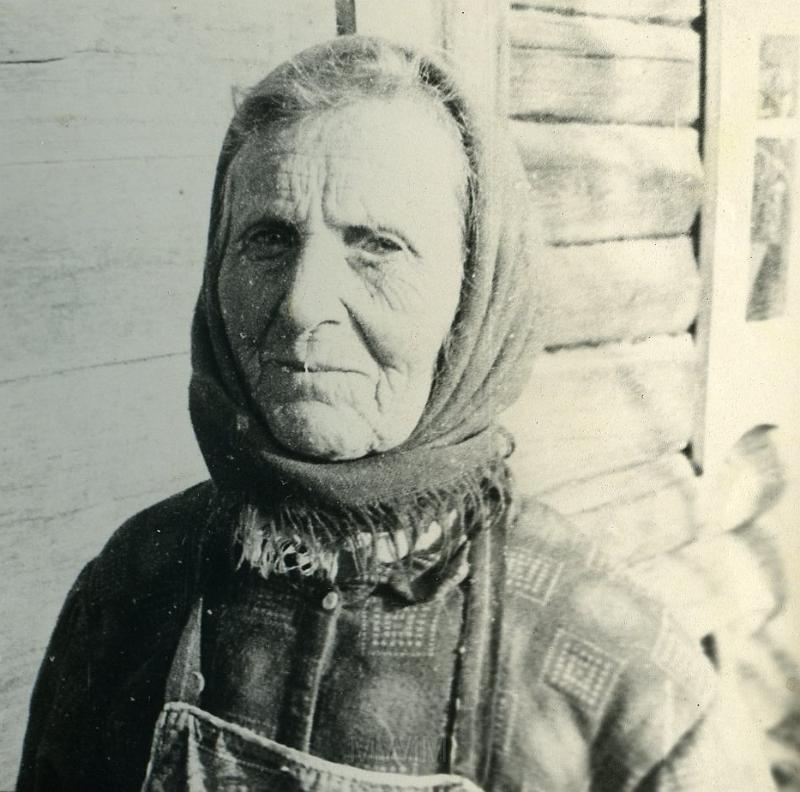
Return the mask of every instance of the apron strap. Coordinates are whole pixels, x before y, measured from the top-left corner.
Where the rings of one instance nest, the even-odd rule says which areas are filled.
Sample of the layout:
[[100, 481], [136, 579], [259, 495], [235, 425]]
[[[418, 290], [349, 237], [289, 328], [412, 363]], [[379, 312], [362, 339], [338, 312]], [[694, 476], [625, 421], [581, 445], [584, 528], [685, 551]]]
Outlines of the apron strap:
[[212, 502], [207, 519], [194, 527], [192, 539], [188, 544], [187, 559], [187, 587], [184, 601], [190, 606], [189, 616], [184, 626], [170, 666], [165, 688], [164, 701], [177, 701], [199, 706], [205, 681], [201, 671], [201, 651], [204, 584], [209, 575], [209, 565], [224, 555], [221, 550], [221, 544], [226, 533], [226, 526], [230, 525], [239, 501], [216, 494], [216, 502]]
[[170, 667], [165, 690], [165, 701], [184, 702], [198, 707], [205, 682], [201, 672], [201, 632], [203, 609], [203, 599], [201, 595], [196, 600], [182, 633]]
[[505, 576], [504, 550], [506, 521], [505, 517], [489, 530], [484, 530], [473, 541], [470, 554], [470, 565], [474, 573], [470, 576], [465, 598], [461, 639], [455, 674], [448, 734], [447, 771], [476, 780], [484, 786], [491, 771], [496, 702], [499, 692], [500, 652], [503, 628], [503, 607]]

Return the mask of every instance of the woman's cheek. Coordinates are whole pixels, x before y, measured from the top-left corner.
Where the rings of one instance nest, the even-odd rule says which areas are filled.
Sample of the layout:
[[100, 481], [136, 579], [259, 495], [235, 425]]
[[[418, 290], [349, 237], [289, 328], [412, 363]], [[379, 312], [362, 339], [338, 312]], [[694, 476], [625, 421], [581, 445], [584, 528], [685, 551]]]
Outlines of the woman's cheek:
[[219, 288], [221, 310], [227, 331], [232, 344], [237, 347], [240, 341], [250, 345], [256, 344], [275, 310], [275, 306], [278, 299], [278, 285], [276, 277], [260, 268], [244, 262], [236, 262], [229, 268], [224, 268], [220, 277]]
[[408, 368], [410, 363], [421, 355], [427, 358], [435, 355], [449, 327], [450, 317], [443, 317], [430, 321], [439, 309], [434, 296], [425, 294], [423, 278], [415, 280], [389, 273], [384, 275], [379, 287], [375, 289], [364, 289], [360, 298], [350, 302], [351, 313], [372, 355], [380, 365], [395, 368]]

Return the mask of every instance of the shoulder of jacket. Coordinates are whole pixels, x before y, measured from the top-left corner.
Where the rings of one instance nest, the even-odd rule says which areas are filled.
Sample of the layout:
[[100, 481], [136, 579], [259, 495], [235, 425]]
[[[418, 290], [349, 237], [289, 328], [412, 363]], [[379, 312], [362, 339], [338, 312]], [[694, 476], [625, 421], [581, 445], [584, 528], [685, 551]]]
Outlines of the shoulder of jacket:
[[614, 538], [600, 529], [591, 532], [579, 530], [566, 518], [549, 507], [535, 501], [527, 501], [522, 504], [513, 530], [506, 544], [506, 589], [515, 619], [545, 615], [547, 623], [561, 629], [592, 637], [598, 645], [613, 648], [616, 653], [625, 650], [627, 662], [635, 658], [654, 660], [660, 658], [676, 674], [679, 670], [661, 656], [669, 644], [673, 651], [686, 649], [687, 659], [695, 657], [697, 661], [689, 671], [694, 672], [711, 666], [702, 647], [680, 628], [666, 605], [641, 588], [631, 577], [623, 562], [615, 561], [608, 545]]
[[506, 546], [506, 617], [511, 641], [517, 642], [516, 656], [524, 658], [525, 673], [518, 684], [533, 685], [534, 695], [559, 699], [586, 722], [595, 724], [599, 753], [627, 753], [631, 766], [624, 771], [627, 778], [638, 776], [660, 759], [705, 714], [714, 696], [717, 683], [715, 669], [699, 643], [688, 636], [663, 604], [634, 584], [621, 564], [611, 562], [604, 546], [610, 539], [607, 535], [581, 532], [559, 513], [535, 501], [523, 502]]
[[160, 588], [182, 582], [197, 550], [197, 543], [204, 534], [213, 513], [216, 497], [216, 489], [210, 480], [184, 490], [145, 509], [130, 518], [114, 532], [96, 558], [91, 562], [92, 572], [90, 584], [92, 599], [110, 604], [121, 598], [146, 597]]

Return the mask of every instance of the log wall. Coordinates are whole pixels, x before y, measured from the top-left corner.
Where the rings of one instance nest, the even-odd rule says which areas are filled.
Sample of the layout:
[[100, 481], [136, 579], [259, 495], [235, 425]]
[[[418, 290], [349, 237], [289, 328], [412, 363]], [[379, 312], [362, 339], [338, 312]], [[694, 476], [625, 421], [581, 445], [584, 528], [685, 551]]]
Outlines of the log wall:
[[187, 414], [189, 320], [201, 276], [208, 207], [216, 156], [231, 112], [233, 90], [252, 83], [298, 49], [336, 34], [333, 0], [293, 0], [292, 4], [244, 0], [176, 6], [149, 0], [133, 4], [112, 0], [80, 0], [58, 9], [45, 0], [12, 0], [3, 4], [0, 61], [0, 170], [2, 177], [3, 310], [0, 314], [0, 545], [3, 615], [0, 621], [0, 790], [13, 788], [31, 686], [60, 605], [77, 572], [124, 519], [153, 502], [206, 477]]
[[[654, 476], [654, 471], [673, 470], [690, 439], [695, 419], [698, 372], [695, 346], [688, 332], [697, 313], [700, 285], [690, 232], [700, 205], [703, 181], [696, 127], [699, 113], [700, 40], [690, 23], [700, 12], [699, 2], [603, 2], [599, 0], [512, 3], [507, 14], [509, 56], [507, 109], [550, 246], [538, 279], [546, 355], [538, 361], [526, 397], [507, 414], [507, 422], [520, 439], [514, 465], [523, 486], [572, 516], [578, 524], [601, 524], [619, 536], [618, 554], [634, 560], [694, 538], [698, 531], [695, 478], [684, 456], [680, 478]], [[602, 503], [582, 502], [576, 493], [597, 491], [621, 475], [626, 483]]]

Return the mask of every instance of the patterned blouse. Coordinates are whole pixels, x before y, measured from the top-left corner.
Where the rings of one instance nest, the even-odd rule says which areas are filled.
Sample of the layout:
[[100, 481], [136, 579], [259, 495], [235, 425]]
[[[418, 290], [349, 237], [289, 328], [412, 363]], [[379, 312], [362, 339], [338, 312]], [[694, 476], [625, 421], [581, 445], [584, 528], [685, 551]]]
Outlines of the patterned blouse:
[[484, 789], [551, 792], [574, 790], [755, 790], [752, 782], [740, 774], [715, 702], [716, 670], [702, 648], [685, 637], [662, 606], [637, 590], [622, 572], [602, 560], [602, 535], [582, 536], [556, 514], [533, 501], [521, 504], [506, 535], [485, 531], [461, 548], [443, 574], [414, 586], [339, 586], [313, 578], [261, 577], [248, 569], [236, 570], [222, 539], [215, 487], [207, 482], [146, 510], [125, 524], [80, 575], [60, 616], [33, 695], [18, 790], [138, 790], [145, 773], [154, 725], [162, 706], [166, 677], [181, 633], [198, 596], [202, 596], [202, 708], [285, 744], [336, 762], [364, 768], [414, 774], [450, 771], [469, 777]]

